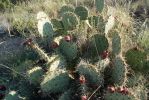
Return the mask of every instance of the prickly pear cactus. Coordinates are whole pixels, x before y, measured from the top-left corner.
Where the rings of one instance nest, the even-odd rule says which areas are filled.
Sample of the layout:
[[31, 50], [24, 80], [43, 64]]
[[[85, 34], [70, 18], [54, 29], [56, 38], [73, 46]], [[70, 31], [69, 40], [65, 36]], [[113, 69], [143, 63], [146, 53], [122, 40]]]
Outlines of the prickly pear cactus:
[[[106, 100], [147, 100], [147, 92], [146, 83], [148, 86], [148, 76], [142, 75], [142, 73], [136, 73], [139, 72], [149, 72], [148, 70], [149, 62], [147, 56], [148, 56], [144, 51], [148, 50], [148, 44], [144, 44], [149, 41], [147, 41], [147, 32], [140, 36], [138, 42], [140, 47], [145, 47], [145, 50], [131, 49], [126, 52], [126, 55], [123, 51], [125, 48], [121, 45], [126, 35], [121, 33], [133, 32], [131, 30], [127, 29], [130, 24], [131, 27], [131, 22], [129, 19], [129, 25], [126, 20], [126, 28], [124, 23], [119, 15], [115, 15], [111, 14], [107, 20], [108, 14], [106, 14], [106, 9], [103, 13], [104, 5], [105, 0], [97, 0], [91, 1], [92, 5], [94, 1], [94, 7], [91, 5], [88, 6], [93, 8], [89, 10], [86, 6], [78, 4], [78, 0], [74, 0], [76, 3], [76, 8], [72, 5], [65, 5], [60, 8], [56, 14], [54, 14], [53, 19], [50, 19], [48, 15], [43, 12], [39, 12], [37, 15], [39, 35], [43, 38], [35, 38], [42, 41], [36, 42], [34, 38], [29, 38], [27, 41], [23, 42], [23, 46], [26, 45], [39, 55], [36, 59], [29, 59], [23, 56], [25, 61], [21, 64], [17, 65], [15, 68], [0, 64], [0, 96], [4, 97], [3, 94], [7, 94], [5, 98], [4, 100], [29, 100], [35, 98], [47, 100], [47, 99], [66, 100], [95, 100], [99, 99]], [[3, 91], [1, 84], [8, 85], [9, 89], [14, 91], [10, 91], [7, 95], [8, 90]], [[6, 56], [6, 60], [0, 59], [0, 61], [9, 61], [8, 56]], [[83, 0], [81, 2], [88, 2], [91, 0]], [[72, 0], [64, 0], [65, 4], [66, 2], [71, 1]], [[0, 49], [2, 49], [6, 46], [0, 46]], [[26, 72], [26, 76], [22, 75], [22, 73]], [[126, 60], [126, 62], [123, 56], [124, 53]], [[107, 13], [112, 10], [108, 9]], [[41, 42], [44, 44], [37, 45]], [[115, 26], [115, 22], [119, 27]], [[2, 43], [0, 38], [0, 44], [4, 44]], [[31, 57], [35, 55], [31, 53]], [[2, 52], [0, 55], [4, 56]], [[108, 85], [108, 92], [106, 89]], [[115, 10], [117, 12], [114, 14], [120, 13]], [[10, 71], [4, 70], [5, 68]], [[43, 48], [39, 47], [43, 45]], [[35, 66], [32, 69], [31, 66]], [[13, 86], [14, 83], [18, 83]], [[94, 10], [96, 6], [96, 11]], [[91, 13], [88, 11], [93, 11]], [[15, 55], [19, 53], [16, 52]], [[125, 63], [127, 62], [129, 66]], [[58, 18], [54, 18], [55, 16]], [[10, 78], [6, 77], [9, 76]]]
[[87, 20], [88, 16], [88, 9], [86, 7], [82, 6], [79, 6], [75, 8], [75, 10], [76, 16], [77, 14], [81, 21], [82, 20]]
[[104, 0], [95, 0], [96, 11], [100, 12], [101, 13], [104, 7]]
[[66, 91], [68, 89], [70, 81], [70, 79], [67, 72], [63, 70], [54, 70], [56, 71], [51, 71], [47, 72], [47, 73], [44, 77], [43, 81], [41, 83], [41, 89], [45, 94], [56, 93], [60, 93]]
[[79, 24], [79, 22], [78, 18], [74, 13], [70, 12], [65, 12], [67, 13], [63, 14], [62, 18], [62, 22], [65, 30], [71, 30], [76, 29]]
[[36, 85], [40, 84], [41, 81], [44, 74], [44, 72], [42, 68], [37, 66], [38, 67], [35, 67], [28, 71], [27, 74], [29, 80], [32, 84]]
[[62, 16], [67, 12], [74, 12], [75, 9], [73, 5], [65, 5], [63, 6], [62, 6], [59, 12], [60, 16]]

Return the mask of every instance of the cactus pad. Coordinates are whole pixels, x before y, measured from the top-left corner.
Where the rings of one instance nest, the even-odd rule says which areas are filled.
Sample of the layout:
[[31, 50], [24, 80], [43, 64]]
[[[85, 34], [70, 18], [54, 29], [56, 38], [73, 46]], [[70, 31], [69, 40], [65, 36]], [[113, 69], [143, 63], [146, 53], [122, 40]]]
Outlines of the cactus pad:
[[72, 12], [69, 12], [65, 13], [62, 17], [62, 22], [65, 30], [72, 30], [76, 28], [77, 28], [77, 27], [79, 23], [78, 17], [73, 13]]
[[80, 20], [87, 20], [88, 16], [88, 9], [86, 7], [82, 6], [79, 6], [75, 8], [75, 13], [79, 16]]
[[86, 64], [85, 65], [83, 64], [79, 66], [78, 66], [76, 70], [81, 74], [79, 75], [84, 75], [87, 81], [88, 82], [93, 85], [103, 85], [103, 78], [98, 71], [94, 68]]
[[91, 37], [89, 41], [90, 41], [89, 46], [89, 51], [88, 51], [90, 56], [94, 58], [100, 56], [104, 51], [108, 49], [109, 46], [107, 38], [103, 35], [97, 34], [95, 34], [95, 35]]
[[35, 67], [33, 68], [27, 72], [28, 78], [31, 83], [35, 85], [36, 85], [40, 84], [42, 77], [44, 73], [42, 68], [40, 67]]
[[64, 40], [63, 39], [60, 43], [59, 48], [60, 48], [60, 52], [64, 55], [67, 60], [70, 61], [74, 60], [78, 55], [78, 49], [76, 44], [72, 42], [68, 42]]
[[100, 12], [101, 13], [104, 7], [104, 0], [95, 0], [96, 11]]
[[74, 6], [72, 5], [66, 5], [62, 6], [59, 12], [61, 17], [62, 15], [63, 17], [63, 13], [64, 14], [67, 12], [74, 12]]
[[45, 93], [59, 93], [63, 92], [68, 89], [69, 85], [70, 78], [69, 77], [67, 72], [63, 70], [57, 70], [55, 71], [50, 71], [45, 75], [44, 79], [41, 84], [41, 90]]

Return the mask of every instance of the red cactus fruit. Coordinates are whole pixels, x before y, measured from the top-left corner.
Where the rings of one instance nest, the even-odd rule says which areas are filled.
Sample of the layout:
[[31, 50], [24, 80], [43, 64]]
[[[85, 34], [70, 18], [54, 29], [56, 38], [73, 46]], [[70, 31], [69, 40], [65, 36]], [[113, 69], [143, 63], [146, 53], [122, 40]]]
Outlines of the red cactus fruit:
[[0, 89], [1, 91], [5, 91], [6, 89], [7, 88], [3, 85], [0, 85]]
[[102, 59], [104, 59], [108, 57], [109, 55], [109, 53], [106, 49], [101, 55]]
[[82, 95], [81, 98], [81, 100], [87, 100], [87, 96], [86, 95]]
[[123, 87], [123, 94], [127, 95], [129, 92], [128, 88], [127, 87]]
[[80, 83], [83, 84], [86, 82], [85, 78], [82, 74], [79, 79]]
[[2, 100], [5, 96], [5, 95], [0, 93], [0, 100]]
[[117, 90], [117, 92], [122, 93], [123, 93], [124, 89], [123, 87], [118, 87]]
[[70, 42], [72, 40], [72, 36], [70, 35], [66, 35], [64, 38], [65, 41]]
[[108, 91], [112, 93], [114, 93], [116, 90], [114, 86], [108, 86]]
[[54, 49], [58, 47], [59, 46], [56, 42], [52, 42], [51, 47]]

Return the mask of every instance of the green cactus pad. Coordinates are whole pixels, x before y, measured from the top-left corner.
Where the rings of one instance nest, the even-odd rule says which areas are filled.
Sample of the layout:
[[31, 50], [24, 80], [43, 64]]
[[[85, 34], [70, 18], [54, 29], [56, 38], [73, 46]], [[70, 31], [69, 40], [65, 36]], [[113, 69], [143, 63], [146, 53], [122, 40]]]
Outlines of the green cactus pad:
[[100, 73], [101, 72], [99, 72], [94, 68], [86, 64], [81, 64], [83, 65], [78, 66], [76, 70], [81, 74], [79, 75], [84, 75], [86, 79], [89, 83], [93, 85], [98, 85], [96, 86], [100, 85], [103, 85], [103, 78]]
[[42, 77], [44, 73], [43, 69], [42, 68], [37, 66], [38, 67], [35, 67], [28, 71], [27, 73], [29, 81], [33, 84], [36, 85], [40, 84]]
[[126, 80], [125, 81], [126, 77], [126, 70], [125, 66], [126, 68], [125, 62], [121, 59], [123, 58], [117, 57], [116, 57], [113, 62], [114, 65], [112, 71], [112, 76], [111, 74], [113, 83], [119, 85], [123, 85], [123, 84]]
[[46, 94], [55, 93], [59, 93], [63, 92], [67, 90], [69, 86], [70, 79], [67, 72], [63, 70], [56, 70], [54, 71], [50, 71], [46, 73], [48, 74], [45, 75], [43, 80], [41, 84], [41, 90], [44, 91], [42, 92]]
[[147, 58], [147, 56], [145, 52], [139, 50], [131, 49], [127, 51], [125, 55], [127, 64], [135, 71], [139, 71], [140, 72], [144, 70], [144, 64]]
[[100, 12], [101, 13], [104, 7], [104, 0], [95, 0], [96, 11]]
[[53, 27], [51, 23], [47, 22], [44, 22], [46, 23], [42, 26], [40, 27], [43, 27], [42, 32], [44, 33], [39, 33], [43, 35], [43, 37], [47, 37], [52, 38], [54, 34]]
[[63, 28], [63, 25], [61, 21], [57, 19], [51, 19], [51, 22], [53, 26], [53, 30], [55, 31], [64, 29]]
[[73, 5], [66, 5], [62, 6], [59, 12], [60, 14], [60, 16], [62, 16], [67, 12], [74, 12], [75, 9]]
[[76, 29], [79, 24], [79, 22], [78, 18], [75, 14], [71, 12], [69, 12], [65, 13], [62, 17], [62, 22], [65, 30], [71, 30]]
[[121, 39], [118, 33], [117, 33], [113, 35], [112, 40], [112, 54], [114, 55], [118, 55], [121, 51]]
[[76, 57], [77, 59], [78, 53], [78, 49], [76, 43], [70, 42], [64, 41], [66, 40], [61, 40], [59, 47], [60, 51], [65, 57], [67, 60], [67, 61], [71, 61], [75, 59]]
[[105, 29], [105, 25], [104, 20], [102, 17], [103, 16], [92, 16], [88, 18], [90, 25], [96, 28], [100, 28], [97, 30], [101, 29], [99, 30], [104, 30]]
[[92, 36], [89, 41], [91, 41], [89, 43], [89, 47], [88, 54], [89, 52], [89, 57], [91, 57], [91, 59], [94, 58], [99, 57], [104, 51], [108, 49], [109, 46], [107, 38], [103, 35], [97, 34], [96, 34]]
[[133, 96], [125, 95], [120, 93], [114, 92], [116, 93], [106, 93], [105, 97], [104, 95], [105, 99], [103, 100], [135, 100]]
[[49, 20], [48, 16], [45, 12], [41, 12], [41, 11], [37, 13], [38, 26], [37, 24], [39, 33], [42, 37], [47, 37], [47, 36], [51, 38], [51, 36], [52, 38], [54, 34], [53, 27], [50, 20]]
[[75, 12], [77, 16], [78, 15], [81, 21], [82, 20], [87, 20], [88, 16], [89, 13], [87, 8], [83, 6], [79, 6], [75, 8]]

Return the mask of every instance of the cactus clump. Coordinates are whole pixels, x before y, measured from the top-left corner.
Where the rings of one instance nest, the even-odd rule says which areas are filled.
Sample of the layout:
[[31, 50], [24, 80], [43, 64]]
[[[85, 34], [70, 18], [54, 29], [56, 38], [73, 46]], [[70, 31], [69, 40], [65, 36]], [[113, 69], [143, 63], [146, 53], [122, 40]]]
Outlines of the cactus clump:
[[67, 13], [63, 14], [62, 18], [62, 22], [65, 30], [71, 30], [76, 29], [79, 24], [79, 22], [78, 18], [74, 13], [70, 12], [65, 12]]
[[46, 72], [48, 73], [45, 75], [43, 80], [41, 84], [41, 90], [46, 94], [55, 93], [59, 93], [63, 92], [68, 89], [69, 85], [70, 79], [67, 72], [63, 70], [58, 70], [60, 69], [53, 71]]
[[78, 15], [81, 21], [82, 20], [87, 20], [88, 16], [89, 13], [87, 8], [83, 6], [79, 6], [75, 8], [75, 12], [77, 16]]
[[27, 74], [29, 80], [32, 84], [36, 85], [40, 84], [42, 77], [44, 73], [44, 72], [42, 68], [37, 66], [38, 67], [35, 67], [28, 71]]

